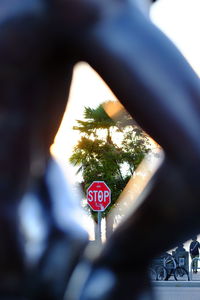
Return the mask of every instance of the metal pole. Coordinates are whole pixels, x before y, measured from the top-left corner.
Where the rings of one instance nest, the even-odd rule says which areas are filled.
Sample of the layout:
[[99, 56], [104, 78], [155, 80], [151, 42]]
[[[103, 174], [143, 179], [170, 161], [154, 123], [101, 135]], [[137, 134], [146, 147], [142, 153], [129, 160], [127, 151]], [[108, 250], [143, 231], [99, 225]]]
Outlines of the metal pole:
[[101, 211], [98, 211], [98, 243], [102, 244], [100, 243], [102, 243], [101, 228], [102, 213]]

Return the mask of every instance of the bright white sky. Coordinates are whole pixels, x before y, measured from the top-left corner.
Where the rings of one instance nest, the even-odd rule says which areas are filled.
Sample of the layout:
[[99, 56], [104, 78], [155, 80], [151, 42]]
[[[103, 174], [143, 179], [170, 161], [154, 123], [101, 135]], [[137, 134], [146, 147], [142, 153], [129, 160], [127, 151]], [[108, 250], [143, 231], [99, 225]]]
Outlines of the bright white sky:
[[200, 75], [200, 19], [199, 15], [200, 9], [200, 0], [160, 0], [155, 3], [151, 11], [151, 16], [154, 22], [165, 32], [181, 51], [188, 60], [198, 74]]
[[[66, 169], [68, 158], [71, 155], [73, 146], [76, 142], [78, 138], [77, 132], [71, 130], [75, 123], [75, 119], [83, 119], [83, 114], [84, 106], [96, 107], [98, 104], [107, 100], [113, 100], [115, 97], [95, 72], [85, 63], [81, 63], [75, 68], [74, 75], [74, 79], [72, 84], [69, 103], [63, 121], [52, 148], [53, 153], [61, 164]], [[190, 63], [198, 74], [200, 75], [200, 4], [200, 0], [160, 0], [154, 4], [151, 10], [151, 16], [153, 21], [170, 37]], [[74, 170], [69, 168], [71, 180], [73, 178]]]

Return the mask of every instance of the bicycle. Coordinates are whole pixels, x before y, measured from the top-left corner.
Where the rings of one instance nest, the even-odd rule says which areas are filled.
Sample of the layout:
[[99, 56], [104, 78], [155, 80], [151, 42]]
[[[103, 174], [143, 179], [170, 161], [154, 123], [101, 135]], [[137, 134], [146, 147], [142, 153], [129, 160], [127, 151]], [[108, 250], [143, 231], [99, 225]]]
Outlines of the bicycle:
[[188, 271], [182, 266], [180, 266], [176, 259], [171, 255], [169, 254], [165, 259], [164, 257], [163, 264], [167, 272], [167, 275], [165, 280], [167, 280], [172, 276], [174, 276], [174, 279], [177, 281], [188, 281], [190, 280]]
[[163, 265], [157, 264], [158, 265], [154, 265], [150, 267], [149, 268], [149, 276], [150, 280], [155, 281], [159, 281], [166, 280], [167, 275], [167, 271], [165, 267]]

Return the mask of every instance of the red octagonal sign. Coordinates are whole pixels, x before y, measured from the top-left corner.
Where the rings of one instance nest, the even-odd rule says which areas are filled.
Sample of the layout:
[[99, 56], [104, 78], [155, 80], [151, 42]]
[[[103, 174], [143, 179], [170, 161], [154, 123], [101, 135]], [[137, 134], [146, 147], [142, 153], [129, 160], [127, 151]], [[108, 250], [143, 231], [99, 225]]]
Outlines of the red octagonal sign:
[[87, 190], [87, 201], [92, 210], [97, 211], [104, 211], [108, 206], [111, 202], [111, 191], [104, 181], [94, 181], [89, 187]]

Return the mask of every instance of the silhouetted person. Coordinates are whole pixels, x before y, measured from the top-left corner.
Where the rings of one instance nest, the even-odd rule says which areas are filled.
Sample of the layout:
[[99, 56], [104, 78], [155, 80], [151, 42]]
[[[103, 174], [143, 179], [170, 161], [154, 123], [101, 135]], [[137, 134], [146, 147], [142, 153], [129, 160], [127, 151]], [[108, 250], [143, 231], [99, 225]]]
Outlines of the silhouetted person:
[[[72, 231], [76, 226], [60, 224], [58, 215], [63, 209], [56, 209], [57, 197], [56, 187], [52, 188], [55, 178], [49, 182], [46, 178], [55, 171], [49, 171], [50, 161], [49, 148], [59, 127], [67, 101], [73, 68], [76, 62], [84, 60], [90, 64], [106, 82], [128, 111], [147, 133], [155, 139], [165, 150], [165, 160], [145, 191], [143, 198], [129, 217], [120, 226], [106, 244], [102, 252], [96, 260], [78, 265], [85, 272], [82, 278], [74, 276], [76, 284], [74, 290], [67, 289], [66, 299], [92, 300], [147, 299], [151, 297], [147, 275], [148, 265], [152, 258], [162, 252], [198, 233], [200, 224], [199, 212], [200, 206], [199, 196], [200, 144], [199, 136], [200, 128], [200, 88], [199, 79], [182, 56], [174, 46], [151, 22], [138, 8], [135, 1], [107, 0], [5, 0], [0, 2], [0, 64], [1, 68], [0, 91], [0, 130], [1, 138], [0, 161], [0, 187], [1, 210], [0, 243], [1, 282], [0, 295], [13, 297], [33, 299], [61, 299], [73, 268], [83, 250], [86, 240], [85, 234], [79, 229]], [[18, 212], [23, 195], [30, 192], [36, 197], [40, 210], [46, 231], [43, 240], [44, 248], [34, 262], [27, 264], [25, 245], [20, 223], [23, 218]]]
[[199, 251], [200, 245], [198, 241], [197, 240], [197, 236], [195, 236], [194, 238], [193, 236], [192, 242], [190, 244], [189, 250], [192, 261], [195, 257], [196, 258], [193, 262], [192, 267], [194, 273], [197, 273], [198, 265]]

